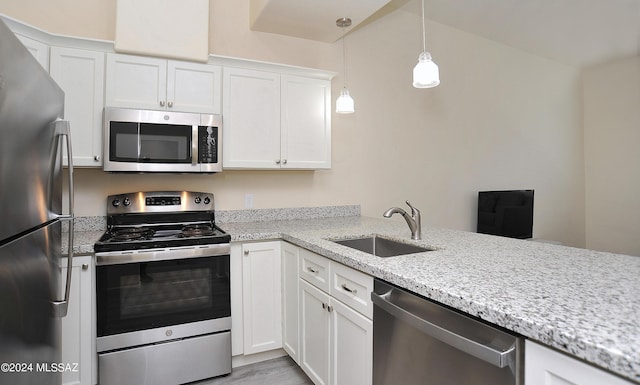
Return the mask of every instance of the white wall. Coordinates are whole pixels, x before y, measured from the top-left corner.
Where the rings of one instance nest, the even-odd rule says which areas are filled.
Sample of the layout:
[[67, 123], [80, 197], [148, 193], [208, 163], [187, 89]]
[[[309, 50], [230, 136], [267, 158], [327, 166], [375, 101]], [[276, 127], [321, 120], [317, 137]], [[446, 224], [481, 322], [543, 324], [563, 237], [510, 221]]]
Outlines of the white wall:
[[609, 251], [640, 256], [640, 66], [640, 56], [616, 61], [588, 69], [584, 72], [585, 144], [586, 193], [586, 246], [592, 249]]
[[360, 163], [358, 175], [360, 181], [364, 215], [378, 216], [391, 205], [402, 205], [407, 198], [422, 209], [424, 224], [475, 231], [477, 190], [535, 188], [534, 236], [578, 246], [584, 245], [583, 160], [580, 91], [580, 74], [576, 69], [544, 59], [432, 22], [427, 25], [427, 46], [440, 68], [441, 85], [433, 89], [419, 90], [411, 87], [411, 72], [421, 48], [419, 21], [411, 14], [396, 12], [368, 26], [348, 40], [350, 49], [350, 91], [356, 102], [351, 146], [354, 161]]
[[[422, 210], [424, 225], [475, 231], [477, 190], [490, 189], [534, 188], [536, 192], [534, 236], [584, 247], [584, 184], [579, 72], [572, 68], [547, 60], [432, 22], [427, 25], [428, 47], [440, 67], [442, 84], [434, 89], [418, 90], [411, 87], [411, 72], [421, 48], [421, 25], [418, 15], [398, 10], [349, 35], [347, 39], [349, 88], [356, 103], [355, 115], [333, 115], [333, 168], [327, 171], [307, 172], [226, 171], [216, 175], [114, 175], [95, 170], [78, 170], [76, 177], [76, 210], [79, 215], [104, 215], [104, 198], [109, 194], [129, 191], [182, 188], [215, 192], [218, 210], [243, 208], [245, 192], [254, 194], [255, 208], [345, 204], [362, 204], [363, 215], [380, 217], [385, 209], [409, 199]], [[248, 0], [212, 0], [210, 47], [213, 53], [332, 70], [341, 73], [341, 42], [329, 44], [251, 31], [248, 27]], [[342, 87], [342, 73], [333, 80], [334, 101]], [[19, 18], [7, 10], [0, 3], [0, 12]]]

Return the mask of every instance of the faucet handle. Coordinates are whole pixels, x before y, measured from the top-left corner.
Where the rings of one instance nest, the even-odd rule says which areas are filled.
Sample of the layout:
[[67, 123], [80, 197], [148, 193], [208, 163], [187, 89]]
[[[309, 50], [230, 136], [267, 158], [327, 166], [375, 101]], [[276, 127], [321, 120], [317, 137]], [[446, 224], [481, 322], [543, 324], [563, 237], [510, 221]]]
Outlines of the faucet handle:
[[412, 213], [412, 216], [415, 217], [416, 215], [420, 215], [420, 210], [419, 210], [415, 207], [407, 200], [406, 203], [411, 209]]

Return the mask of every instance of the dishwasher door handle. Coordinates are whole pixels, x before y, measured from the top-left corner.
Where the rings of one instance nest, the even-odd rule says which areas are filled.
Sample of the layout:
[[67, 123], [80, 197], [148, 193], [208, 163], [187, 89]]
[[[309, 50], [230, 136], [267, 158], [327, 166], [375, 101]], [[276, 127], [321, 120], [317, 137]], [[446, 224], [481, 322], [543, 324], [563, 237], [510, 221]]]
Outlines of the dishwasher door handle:
[[382, 309], [396, 318], [404, 321], [426, 334], [441, 341], [442, 342], [459, 350], [500, 368], [504, 368], [515, 362], [516, 348], [516, 342], [508, 349], [501, 351], [477, 342], [455, 333], [428, 321], [406, 310], [390, 301], [389, 298], [393, 289], [382, 295], [371, 292], [371, 298], [374, 304]]

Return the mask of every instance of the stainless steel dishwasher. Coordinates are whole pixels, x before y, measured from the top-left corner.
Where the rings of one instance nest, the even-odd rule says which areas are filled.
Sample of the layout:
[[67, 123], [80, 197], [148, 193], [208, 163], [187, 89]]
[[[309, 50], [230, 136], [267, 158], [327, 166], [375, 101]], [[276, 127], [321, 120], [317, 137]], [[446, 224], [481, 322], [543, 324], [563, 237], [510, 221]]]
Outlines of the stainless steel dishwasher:
[[374, 283], [374, 291], [371, 296], [374, 304], [373, 385], [504, 385], [523, 384], [523, 359], [524, 347], [523, 338], [506, 332], [377, 279]]

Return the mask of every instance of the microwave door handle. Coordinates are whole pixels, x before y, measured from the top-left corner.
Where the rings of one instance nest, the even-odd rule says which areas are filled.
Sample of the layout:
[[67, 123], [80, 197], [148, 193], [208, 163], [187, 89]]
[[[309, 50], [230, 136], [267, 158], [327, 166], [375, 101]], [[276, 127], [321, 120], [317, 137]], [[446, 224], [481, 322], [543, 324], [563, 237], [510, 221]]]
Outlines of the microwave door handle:
[[198, 130], [199, 126], [197, 125], [193, 125], [192, 128], [192, 141], [191, 139], [192, 147], [192, 164], [195, 165], [198, 163], [198, 141], [199, 139], [198, 134]]

